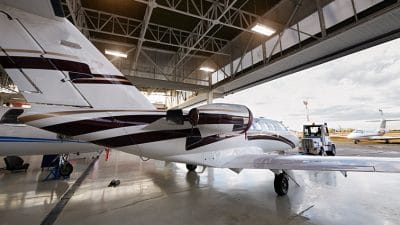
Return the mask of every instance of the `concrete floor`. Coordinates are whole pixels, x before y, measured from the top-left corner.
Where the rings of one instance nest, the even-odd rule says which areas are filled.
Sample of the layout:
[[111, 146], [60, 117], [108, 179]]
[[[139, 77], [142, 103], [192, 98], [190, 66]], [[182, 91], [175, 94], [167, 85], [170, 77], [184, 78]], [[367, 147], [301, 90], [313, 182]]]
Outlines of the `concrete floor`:
[[[350, 173], [347, 179], [338, 172], [313, 172], [295, 171], [296, 178], [301, 182], [301, 188], [292, 183], [287, 197], [277, 197], [273, 189], [273, 173], [262, 170], [245, 170], [238, 175], [229, 170], [208, 168], [202, 173], [187, 173], [184, 165], [151, 160], [143, 163], [138, 157], [112, 150], [109, 161], [105, 161], [103, 156], [97, 161], [89, 174], [59, 215], [56, 224], [189, 224], [193, 225], [200, 224], [306, 224], [400, 224], [400, 174], [364, 173]], [[81, 159], [74, 160], [75, 170], [72, 177], [66, 181], [54, 181], [40, 182], [40, 156], [33, 156], [25, 159], [31, 163], [28, 173], [18, 173], [12, 174], [0, 172], [0, 224], [40, 224], [65, 192], [82, 173], [92, 160]], [[338, 153], [342, 155], [366, 155], [400, 157], [400, 145], [366, 145], [338, 144]], [[121, 185], [114, 188], [107, 186], [113, 178], [121, 179]]]

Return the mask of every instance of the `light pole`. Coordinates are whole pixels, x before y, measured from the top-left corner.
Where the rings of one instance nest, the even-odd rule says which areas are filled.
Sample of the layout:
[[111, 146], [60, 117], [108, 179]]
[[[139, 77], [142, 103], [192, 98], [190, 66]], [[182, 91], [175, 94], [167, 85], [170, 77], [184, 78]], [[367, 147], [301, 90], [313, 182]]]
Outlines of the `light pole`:
[[307, 122], [310, 122], [309, 116], [308, 101], [304, 100], [303, 103], [305, 106], [306, 110], [306, 114]]

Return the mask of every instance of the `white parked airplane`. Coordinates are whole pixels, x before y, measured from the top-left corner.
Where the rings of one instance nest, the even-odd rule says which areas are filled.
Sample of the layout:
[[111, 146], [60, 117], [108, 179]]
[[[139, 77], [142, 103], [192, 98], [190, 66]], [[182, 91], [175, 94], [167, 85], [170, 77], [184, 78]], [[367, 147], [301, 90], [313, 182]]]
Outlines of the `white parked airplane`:
[[357, 129], [352, 132], [348, 134], [347, 138], [353, 140], [355, 144], [359, 143], [361, 139], [362, 140], [383, 140], [387, 143], [389, 143], [389, 139], [390, 140], [400, 139], [400, 137], [386, 136], [385, 135], [387, 131], [386, 128], [386, 123], [389, 121], [400, 121], [398, 120], [389, 120], [385, 119], [383, 115], [383, 112], [380, 108], [379, 111], [381, 114], [381, 120], [373, 121], [369, 121], [372, 122], [380, 122], [380, 127], [376, 130], [367, 130]]
[[160, 111], [155, 109], [153, 105], [63, 16], [61, 6], [58, 1], [33, 0], [29, 1], [17, 0], [1, 0], [0, 26], [1, 34], [0, 43], [0, 65], [19, 88], [24, 96], [29, 102], [43, 104], [40, 108], [34, 106], [19, 117], [20, 121], [42, 129], [144, 157], [167, 161], [186, 163], [189, 170], [194, 170], [197, 165], [221, 168], [229, 168], [238, 172], [242, 169], [269, 169], [275, 173], [274, 187], [278, 195], [285, 195], [288, 190], [290, 170], [324, 170], [337, 171], [400, 172], [400, 159], [369, 157], [329, 157], [275, 154], [272, 153], [293, 148], [298, 142], [289, 135], [266, 132], [254, 133], [250, 129], [253, 118], [251, 111], [246, 106], [226, 104], [211, 104], [198, 107], [186, 112], [179, 110]]
[[[102, 147], [88, 142], [74, 139], [60, 135], [21, 123], [16, 118], [24, 112], [24, 108], [0, 108], [0, 156], [9, 156], [36, 155], [59, 154], [82, 153], [94, 152], [99, 151]], [[68, 161], [64, 161], [60, 167], [64, 174], [62, 175], [68, 175], [73, 171], [73, 166]]]

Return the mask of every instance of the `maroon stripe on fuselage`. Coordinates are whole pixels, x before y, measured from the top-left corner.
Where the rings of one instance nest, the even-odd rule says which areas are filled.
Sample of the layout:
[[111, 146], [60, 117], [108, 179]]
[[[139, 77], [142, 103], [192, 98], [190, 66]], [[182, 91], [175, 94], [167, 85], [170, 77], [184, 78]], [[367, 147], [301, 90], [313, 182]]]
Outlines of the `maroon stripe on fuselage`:
[[75, 136], [95, 132], [111, 129], [122, 127], [145, 125], [153, 122], [165, 116], [163, 115], [122, 115], [124, 116], [107, 117], [97, 118], [70, 122], [43, 127], [42, 129], [70, 136]]
[[232, 124], [243, 125], [244, 121], [244, 117], [237, 116], [233, 116], [228, 114], [216, 114], [200, 113], [199, 120], [198, 124]]
[[95, 144], [113, 148], [123, 147], [132, 145], [148, 143], [154, 142], [174, 139], [181, 138], [185, 138], [192, 133], [192, 129], [183, 129], [179, 130], [164, 130], [139, 133], [132, 134], [115, 137], [92, 141], [91, 142]]
[[[202, 138], [200, 137], [196, 140], [194, 140], [194, 137], [188, 138], [186, 142], [186, 150], [192, 150], [196, 148], [204, 146], [210, 144], [220, 141], [228, 139], [234, 137], [238, 136], [236, 135], [224, 136], [216, 135], [212, 135]], [[189, 142], [190, 139], [192, 139], [193, 140]]]
[[293, 142], [286, 138], [281, 136], [277, 136], [273, 135], [274, 136], [268, 135], [251, 135], [247, 136], [247, 138], [249, 141], [254, 140], [274, 140], [283, 142], [287, 144], [293, 148], [295, 148], [295, 144]]

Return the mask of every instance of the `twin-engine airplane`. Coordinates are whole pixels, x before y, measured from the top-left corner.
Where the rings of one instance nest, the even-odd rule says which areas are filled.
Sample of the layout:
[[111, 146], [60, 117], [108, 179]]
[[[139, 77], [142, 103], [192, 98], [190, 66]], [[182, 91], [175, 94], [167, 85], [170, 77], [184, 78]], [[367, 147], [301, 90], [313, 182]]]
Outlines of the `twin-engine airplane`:
[[19, 88], [28, 102], [39, 104], [24, 112], [19, 118], [20, 122], [52, 132], [144, 157], [166, 161], [186, 163], [189, 170], [193, 170], [199, 165], [220, 168], [229, 168], [238, 172], [242, 169], [269, 169], [275, 173], [274, 187], [278, 195], [287, 194], [291, 170], [324, 170], [337, 171], [400, 172], [400, 159], [364, 157], [330, 157], [272, 154], [276, 152], [295, 148], [298, 140], [286, 130], [278, 134], [262, 130], [250, 129], [253, 121], [252, 112], [246, 107], [241, 105], [221, 104], [211, 104], [192, 109], [188, 113], [181, 110], [158, 111], [64, 16], [60, 2], [52, 0], [46, 1], [1, 0], [0, 25], [0, 63], [2, 68]]
[[358, 144], [361, 140], [384, 140], [387, 144], [391, 140], [399, 140], [400, 138], [400, 137], [391, 136], [387, 136], [385, 135], [387, 131], [386, 128], [386, 123], [389, 121], [398, 121], [400, 120], [389, 119], [385, 119], [383, 115], [383, 112], [380, 108], [379, 111], [381, 114], [381, 120], [371, 121], [368, 122], [380, 122], [380, 126], [378, 129], [374, 130], [367, 130], [357, 129], [350, 133], [347, 137], [349, 139], [353, 140], [354, 144]]

